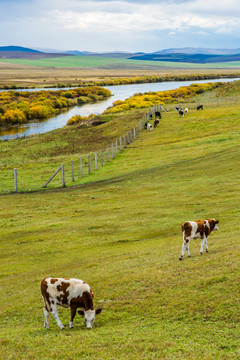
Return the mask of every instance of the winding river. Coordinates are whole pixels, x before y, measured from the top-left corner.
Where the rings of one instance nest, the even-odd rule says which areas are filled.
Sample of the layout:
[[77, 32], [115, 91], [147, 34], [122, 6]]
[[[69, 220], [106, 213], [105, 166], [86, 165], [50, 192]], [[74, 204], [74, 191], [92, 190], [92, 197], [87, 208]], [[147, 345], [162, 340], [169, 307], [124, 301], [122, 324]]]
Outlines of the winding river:
[[[155, 83], [136, 84], [112, 86], [106, 86], [105, 88], [110, 90], [113, 96], [101, 102], [88, 104], [71, 108], [65, 112], [41, 122], [33, 122], [17, 126], [13, 126], [7, 129], [0, 130], [0, 139], [6, 140], [26, 136], [48, 132], [55, 129], [60, 128], [66, 125], [66, 123], [72, 116], [77, 115], [87, 116], [91, 114], [100, 114], [109, 107], [110, 107], [115, 100], [124, 100], [137, 93], [143, 93], [153, 91], [163, 91], [176, 89], [182, 86], [187, 86], [193, 83], [220, 82], [219, 81], [225, 82], [232, 81], [239, 79], [210, 79], [212, 80], [179, 81]], [[28, 89], [31, 91], [44, 90], [42, 89]], [[43, 89], [47, 91], [51, 89]], [[27, 88], [22, 90], [28, 90]]]

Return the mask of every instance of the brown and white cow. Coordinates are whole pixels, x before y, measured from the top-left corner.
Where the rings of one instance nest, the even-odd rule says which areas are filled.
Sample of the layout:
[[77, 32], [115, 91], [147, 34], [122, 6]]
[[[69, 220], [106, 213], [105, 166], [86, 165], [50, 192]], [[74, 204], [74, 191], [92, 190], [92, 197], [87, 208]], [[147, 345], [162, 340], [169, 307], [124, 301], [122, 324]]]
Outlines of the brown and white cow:
[[85, 310], [79, 310], [78, 313], [84, 317], [84, 321], [87, 327], [87, 329], [91, 329], [93, 325], [95, 319], [95, 315], [100, 313], [102, 309], [93, 310], [93, 299], [94, 295], [89, 285], [85, 282], [81, 280], [72, 278], [71, 279], [57, 278], [45, 277], [41, 282], [41, 291], [45, 307], [43, 308], [45, 320], [45, 328], [49, 328], [49, 323], [48, 321], [49, 315], [51, 312], [61, 330], [64, 327], [58, 315], [58, 305], [66, 308], [70, 306], [71, 312], [71, 319], [69, 325], [71, 329], [73, 326], [73, 321], [76, 314], [77, 308], [82, 308]]
[[207, 239], [211, 232], [214, 231], [218, 230], [218, 225], [219, 221], [214, 219], [208, 219], [204, 220], [192, 221], [187, 221], [184, 223], [182, 225], [183, 240], [182, 251], [179, 260], [182, 260], [186, 248], [188, 257], [190, 257], [189, 246], [190, 240], [193, 239], [201, 238], [201, 245], [200, 252], [202, 255], [204, 244], [206, 252], [208, 252]]

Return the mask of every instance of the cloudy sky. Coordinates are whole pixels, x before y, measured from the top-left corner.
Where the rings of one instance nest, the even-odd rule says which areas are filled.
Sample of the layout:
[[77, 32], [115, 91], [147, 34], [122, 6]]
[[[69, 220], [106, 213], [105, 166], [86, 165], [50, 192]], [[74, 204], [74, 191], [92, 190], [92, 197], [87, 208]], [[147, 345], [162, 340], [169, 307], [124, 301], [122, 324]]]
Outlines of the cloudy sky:
[[88, 51], [138, 51], [151, 52], [174, 47], [239, 48], [240, 48], [240, 0], [106, 0], [0, 0], [0, 46], [14, 45], [35, 48]]

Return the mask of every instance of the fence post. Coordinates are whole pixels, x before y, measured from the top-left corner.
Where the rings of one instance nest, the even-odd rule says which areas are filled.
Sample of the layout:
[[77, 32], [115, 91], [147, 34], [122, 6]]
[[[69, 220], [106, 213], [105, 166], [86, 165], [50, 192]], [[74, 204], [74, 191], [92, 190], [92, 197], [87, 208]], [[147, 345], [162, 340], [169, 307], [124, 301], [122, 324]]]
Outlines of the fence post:
[[125, 149], [126, 146], [126, 135], [124, 133], [123, 138], [123, 145]]
[[82, 178], [83, 176], [83, 164], [82, 157], [80, 157], [80, 172]]
[[65, 187], [65, 177], [64, 168], [64, 164], [62, 164], [61, 167], [62, 181], [62, 186]]
[[103, 150], [101, 150], [101, 166], [103, 166]]
[[113, 142], [111, 146], [112, 152], [112, 160], [114, 157], [114, 149]]
[[74, 182], [74, 163], [72, 160], [71, 164], [72, 172], [72, 182]]
[[122, 137], [120, 137], [120, 152], [122, 149]]
[[133, 131], [133, 137], [135, 141], [136, 139], [136, 130], [134, 126]]
[[91, 162], [90, 155], [88, 155], [88, 172], [90, 175], [91, 171]]
[[107, 162], [109, 162], [109, 146], [107, 146]]
[[118, 140], [116, 140], [116, 154], [118, 154]]
[[95, 152], [95, 169], [98, 169], [98, 165], [97, 156], [97, 152]]
[[14, 172], [14, 176], [15, 188], [15, 192], [18, 192], [18, 183], [17, 174], [17, 170], [15, 167]]

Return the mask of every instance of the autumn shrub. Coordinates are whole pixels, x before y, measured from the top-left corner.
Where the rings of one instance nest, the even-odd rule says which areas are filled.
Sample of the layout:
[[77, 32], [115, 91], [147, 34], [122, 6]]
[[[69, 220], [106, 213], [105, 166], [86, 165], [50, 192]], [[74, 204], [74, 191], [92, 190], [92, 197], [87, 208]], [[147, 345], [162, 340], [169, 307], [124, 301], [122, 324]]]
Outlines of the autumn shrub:
[[63, 97], [68, 98], [72, 98], [73, 96], [71, 92], [69, 91], [65, 92], [62, 94]]
[[69, 119], [67, 123], [67, 125], [72, 125], [82, 123], [86, 123], [92, 118], [96, 115], [92, 114], [86, 117], [80, 115], [76, 115]]
[[3, 117], [2, 118], [3, 123], [7, 125], [8, 124], [20, 124], [25, 122], [26, 121], [26, 117], [24, 113], [19, 109], [8, 109], [5, 113]]
[[80, 98], [79, 96], [77, 100], [79, 105], [85, 104], [89, 102], [89, 101], [88, 97], [80, 96]]
[[46, 118], [53, 114], [54, 114], [55, 110], [51, 107], [44, 105], [36, 105], [30, 108], [31, 119], [39, 119], [41, 120]]
[[188, 86], [183, 86], [177, 89], [165, 91], [153, 92], [146, 93], [142, 94], [140, 93], [136, 94], [129, 98], [124, 101], [114, 101], [113, 106], [105, 110], [104, 114], [111, 113], [115, 113], [124, 111], [136, 108], [148, 108], [156, 104], [160, 104], [163, 105], [167, 103], [172, 103], [180, 100], [189, 98], [191, 96], [197, 95], [204, 92], [220, 87], [224, 86], [224, 83], [219, 82], [217, 83], [195, 84]]

